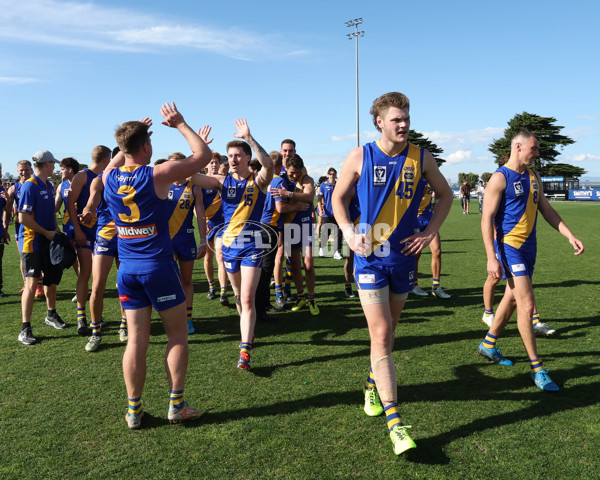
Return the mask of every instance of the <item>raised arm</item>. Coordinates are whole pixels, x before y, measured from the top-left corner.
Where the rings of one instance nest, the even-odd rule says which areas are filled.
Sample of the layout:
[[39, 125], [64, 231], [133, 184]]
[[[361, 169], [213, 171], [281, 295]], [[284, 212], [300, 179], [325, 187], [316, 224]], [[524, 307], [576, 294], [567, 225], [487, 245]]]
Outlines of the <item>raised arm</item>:
[[237, 129], [237, 132], [233, 134], [236, 138], [240, 138], [248, 143], [255, 154], [262, 167], [257, 176], [257, 184], [262, 191], [266, 193], [266, 190], [273, 176], [273, 164], [272, 160], [268, 154], [254, 138], [251, 134], [246, 119], [237, 119], [234, 123]]
[[214, 176], [210, 176], [203, 174], [196, 173], [189, 178], [193, 185], [194, 185], [204, 189], [216, 189], [222, 192], [223, 182], [226, 178], [218, 175]]
[[161, 108], [161, 114], [164, 119], [162, 124], [172, 128], [176, 128], [183, 136], [186, 140], [192, 152], [192, 155], [182, 160], [172, 160], [154, 167], [154, 184], [157, 195], [161, 198], [165, 198], [173, 182], [179, 179], [185, 178], [197, 173], [209, 163], [212, 157], [212, 153], [210, 149], [204, 141], [185, 121], [182, 115], [177, 109], [174, 103], [164, 103]]

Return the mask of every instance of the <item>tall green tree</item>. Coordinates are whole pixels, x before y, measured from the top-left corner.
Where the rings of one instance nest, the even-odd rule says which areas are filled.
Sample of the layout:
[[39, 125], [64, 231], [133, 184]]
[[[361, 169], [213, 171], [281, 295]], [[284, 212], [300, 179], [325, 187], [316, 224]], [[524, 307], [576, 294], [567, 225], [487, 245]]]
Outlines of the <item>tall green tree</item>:
[[504, 132], [504, 136], [499, 139], [494, 139], [487, 149], [496, 156], [496, 164], [502, 156], [510, 153], [511, 148], [510, 143], [513, 136], [521, 130], [528, 130], [538, 136], [540, 140], [540, 157], [534, 161], [533, 168], [543, 175], [546, 175], [546, 168], [556, 161], [556, 157], [561, 154], [557, 148], [561, 150], [566, 146], [574, 143], [574, 140], [560, 133], [564, 127], [555, 125], [556, 118], [550, 117], [543, 117], [526, 112], [514, 116], [508, 123], [508, 127]]
[[421, 133], [410, 129], [409, 131], [408, 140], [412, 143], [419, 147], [426, 148], [432, 155], [436, 161], [438, 167], [447, 161], [439, 156], [443, 153], [443, 150], [430, 140]]
[[462, 185], [463, 181], [466, 179], [470, 187], [473, 188], [477, 183], [479, 179], [479, 175], [472, 172], [468, 173], [462, 173], [462, 172], [458, 174], [458, 181], [459, 185]]
[[481, 174], [481, 178], [487, 185], [487, 183], [493, 174], [494, 173], [488, 172], [483, 172], [485, 173]]
[[545, 175], [550, 176], [579, 177], [587, 173], [585, 169], [575, 166], [569, 164], [561, 163], [554, 163], [546, 168]]

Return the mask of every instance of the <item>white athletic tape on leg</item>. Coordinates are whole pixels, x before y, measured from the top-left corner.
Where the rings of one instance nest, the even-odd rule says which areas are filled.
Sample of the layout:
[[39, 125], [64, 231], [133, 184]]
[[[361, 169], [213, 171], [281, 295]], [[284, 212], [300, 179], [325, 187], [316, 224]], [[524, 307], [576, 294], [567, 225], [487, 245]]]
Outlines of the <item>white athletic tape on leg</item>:
[[388, 353], [388, 355], [373, 360], [372, 367], [378, 393], [382, 402], [387, 403], [397, 403], [397, 379], [394, 361], [392, 355]]

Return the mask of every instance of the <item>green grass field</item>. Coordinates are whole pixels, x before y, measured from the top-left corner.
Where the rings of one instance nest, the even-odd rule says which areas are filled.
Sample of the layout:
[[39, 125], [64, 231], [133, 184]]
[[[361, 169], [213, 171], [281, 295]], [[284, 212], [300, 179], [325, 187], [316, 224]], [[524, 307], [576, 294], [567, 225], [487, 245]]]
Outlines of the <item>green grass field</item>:
[[[486, 264], [477, 214], [464, 216], [457, 201], [442, 229], [443, 264], [442, 285], [452, 296], [450, 300], [410, 297], [398, 327], [394, 355], [397, 367], [400, 410], [419, 448], [395, 457], [383, 418], [367, 418], [362, 411], [362, 390], [369, 365], [369, 337], [358, 299], [344, 299], [342, 262], [316, 258], [318, 318], [304, 312], [279, 314], [277, 323], [258, 323], [251, 373], [236, 369], [240, 328], [234, 311], [206, 299], [207, 284], [200, 265], [196, 269], [195, 321], [197, 333], [190, 337], [190, 359], [185, 396], [190, 403], [210, 410], [198, 421], [183, 425], [167, 424], [168, 391], [163, 362], [166, 336], [159, 320], [153, 321], [147, 379], [143, 399], [146, 416], [143, 430], [129, 432], [123, 419], [127, 399], [120, 365], [124, 347], [117, 335], [119, 319], [114, 270], [108, 284], [104, 316], [109, 323], [100, 349], [94, 353], [84, 352], [85, 339], [75, 333], [74, 274], [67, 271], [59, 288], [58, 311], [71, 327], [60, 331], [44, 325], [45, 302], [36, 300], [32, 325], [39, 344], [28, 348], [16, 340], [20, 329], [20, 279], [17, 250], [11, 243], [4, 254], [4, 291], [11, 295], [0, 300], [0, 477], [4, 479], [174, 479], [209, 478], [228, 479], [387, 478], [458, 479], [598, 479], [600, 440], [600, 336], [598, 332], [600, 205], [588, 203], [552, 203], [586, 247], [586, 254], [575, 258], [566, 239], [538, 219], [538, 260], [533, 283], [542, 320], [558, 330], [554, 337], [538, 339], [540, 356], [562, 390], [556, 394], [540, 392], [529, 379], [527, 359], [513, 319], [498, 343], [504, 355], [516, 361], [513, 367], [494, 366], [475, 354], [485, 332], [481, 294]], [[430, 287], [429, 251], [421, 259], [421, 286]]]

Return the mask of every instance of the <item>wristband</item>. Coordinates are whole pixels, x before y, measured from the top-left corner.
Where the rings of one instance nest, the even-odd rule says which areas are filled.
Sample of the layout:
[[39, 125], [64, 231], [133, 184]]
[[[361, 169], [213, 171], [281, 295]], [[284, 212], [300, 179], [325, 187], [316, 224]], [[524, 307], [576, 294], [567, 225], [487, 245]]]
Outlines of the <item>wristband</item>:
[[201, 239], [200, 243], [198, 244], [198, 248], [202, 247], [207, 245], [207, 243], [205, 239]]
[[352, 227], [347, 227], [343, 232], [344, 239], [345, 239], [348, 244], [349, 244], [352, 239], [355, 235], [354, 228]]

